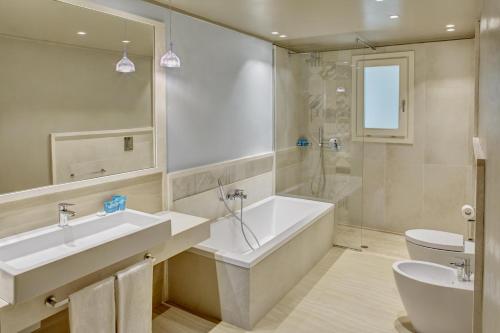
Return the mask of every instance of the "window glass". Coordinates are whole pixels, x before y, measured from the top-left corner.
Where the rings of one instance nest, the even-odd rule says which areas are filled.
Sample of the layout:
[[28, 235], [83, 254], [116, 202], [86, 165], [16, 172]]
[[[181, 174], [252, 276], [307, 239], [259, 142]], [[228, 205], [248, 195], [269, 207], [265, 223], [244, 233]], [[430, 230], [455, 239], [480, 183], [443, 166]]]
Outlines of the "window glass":
[[400, 93], [399, 89], [400, 65], [392, 65], [390, 66], [376, 66], [364, 68], [364, 127], [370, 129], [399, 129], [399, 99]]

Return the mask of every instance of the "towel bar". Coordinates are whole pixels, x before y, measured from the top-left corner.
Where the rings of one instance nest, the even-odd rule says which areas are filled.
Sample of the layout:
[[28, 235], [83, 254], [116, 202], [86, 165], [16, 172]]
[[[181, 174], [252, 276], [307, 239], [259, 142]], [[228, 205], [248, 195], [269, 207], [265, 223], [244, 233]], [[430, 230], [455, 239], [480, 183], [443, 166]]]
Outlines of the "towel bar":
[[[67, 304], [69, 304], [69, 298], [64, 299], [58, 302], [54, 295], [49, 295], [45, 300], [45, 305], [52, 308], [58, 308]], [[144, 255], [144, 259], [147, 260], [151, 260], [152, 262], [156, 261], [156, 258], [149, 252]], [[117, 278], [115, 274], [115, 279]]]

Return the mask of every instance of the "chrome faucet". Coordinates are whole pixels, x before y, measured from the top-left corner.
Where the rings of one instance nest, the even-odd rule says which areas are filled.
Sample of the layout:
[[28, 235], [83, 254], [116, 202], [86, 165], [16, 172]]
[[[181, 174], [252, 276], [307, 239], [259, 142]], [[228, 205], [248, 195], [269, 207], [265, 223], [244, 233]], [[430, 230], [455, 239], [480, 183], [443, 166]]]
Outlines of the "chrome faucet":
[[59, 210], [59, 221], [58, 226], [62, 228], [63, 228], [69, 225], [68, 224], [69, 217], [72, 217], [76, 215], [76, 212], [67, 209], [67, 207], [72, 206], [75, 204], [67, 203], [60, 203], [58, 204]]
[[329, 144], [330, 148], [335, 151], [341, 151], [343, 147], [339, 138], [333, 137], [331, 139], [330, 137]]
[[236, 198], [243, 199], [247, 199], [247, 195], [243, 189], [235, 189], [235, 190], [230, 192], [226, 194], [226, 199], [231, 200], [235, 200]]
[[320, 149], [325, 147], [338, 152], [342, 150], [343, 149], [343, 145], [341, 142], [340, 138], [334, 137], [329, 138], [328, 141], [325, 140], [323, 134], [324, 130], [321, 126], [318, 131], [318, 145]]
[[454, 262], [450, 264], [454, 266], [458, 269], [462, 269], [462, 273], [461, 280], [466, 282], [471, 281], [472, 272], [471, 265], [471, 260], [468, 258], [456, 258], [460, 261], [458, 262]]

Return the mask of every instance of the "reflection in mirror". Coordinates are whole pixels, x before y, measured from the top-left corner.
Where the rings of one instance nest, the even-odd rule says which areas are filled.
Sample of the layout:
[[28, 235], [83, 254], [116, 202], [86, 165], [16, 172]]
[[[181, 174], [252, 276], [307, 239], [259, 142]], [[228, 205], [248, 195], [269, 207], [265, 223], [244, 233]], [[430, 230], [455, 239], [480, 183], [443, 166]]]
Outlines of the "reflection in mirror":
[[[154, 26], [83, 8], [54, 0], [0, 0], [0, 155], [0, 194], [154, 167], [153, 100]], [[126, 73], [116, 71], [116, 65], [125, 54], [134, 63], [135, 71]]]

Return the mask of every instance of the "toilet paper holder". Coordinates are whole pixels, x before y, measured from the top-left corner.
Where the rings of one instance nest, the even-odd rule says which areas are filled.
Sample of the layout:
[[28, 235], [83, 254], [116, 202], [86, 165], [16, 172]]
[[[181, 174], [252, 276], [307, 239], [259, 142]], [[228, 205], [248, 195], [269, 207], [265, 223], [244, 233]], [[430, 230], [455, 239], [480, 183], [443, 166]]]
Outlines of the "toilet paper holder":
[[476, 214], [475, 208], [471, 205], [465, 204], [461, 209], [462, 216], [465, 220], [467, 224], [467, 240], [472, 241], [474, 240], [475, 236], [475, 228], [473, 224], [473, 223], [477, 221], [475, 220]]
[[[69, 298], [66, 298], [60, 301], [57, 301], [56, 297], [53, 295], [49, 295], [45, 300], [45, 305], [52, 308], [58, 308], [63, 306], [69, 304]], [[156, 258], [149, 252], [144, 255], [144, 260], [150, 260], [155, 263], [156, 259]], [[116, 274], [115, 276], [114, 275], [116, 281]]]

